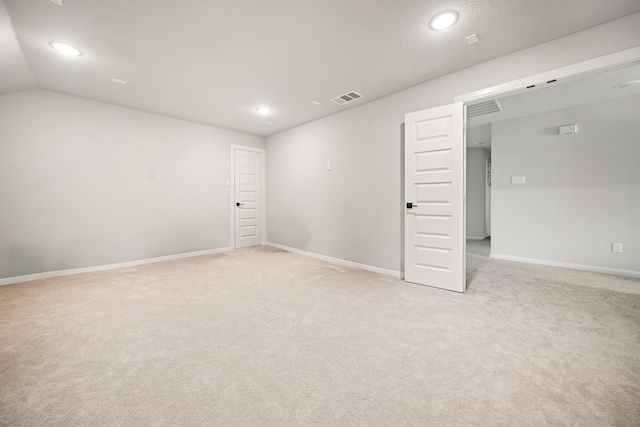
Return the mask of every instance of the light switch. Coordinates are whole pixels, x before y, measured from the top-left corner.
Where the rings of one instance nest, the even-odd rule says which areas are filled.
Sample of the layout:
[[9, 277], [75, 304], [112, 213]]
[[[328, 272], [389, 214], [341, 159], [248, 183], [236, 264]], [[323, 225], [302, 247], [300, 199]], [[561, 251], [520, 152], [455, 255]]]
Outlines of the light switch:
[[230, 186], [230, 179], [226, 179], [226, 186]]
[[326, 166], [326, 170], [329, 171], [333, 170], [332, 169], [331, 162], [327, 162]]
[[514, 184], [525, 184], [526, 182], [526, 177], [524, 176], [512, 176], [511, 179], [511, 183]]

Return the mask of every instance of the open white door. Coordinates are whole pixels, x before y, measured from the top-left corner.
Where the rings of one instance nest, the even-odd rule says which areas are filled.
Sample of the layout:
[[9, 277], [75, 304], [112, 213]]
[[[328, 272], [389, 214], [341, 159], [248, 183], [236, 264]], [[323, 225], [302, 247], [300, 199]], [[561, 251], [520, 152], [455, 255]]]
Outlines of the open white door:
[[405, 281], [461, 292], [466, 290], [465, 256], [465, 208], [464, 204], [465, 186], [465, 161], [463, 103], [455, 104], [406, 114], [405, 121]]

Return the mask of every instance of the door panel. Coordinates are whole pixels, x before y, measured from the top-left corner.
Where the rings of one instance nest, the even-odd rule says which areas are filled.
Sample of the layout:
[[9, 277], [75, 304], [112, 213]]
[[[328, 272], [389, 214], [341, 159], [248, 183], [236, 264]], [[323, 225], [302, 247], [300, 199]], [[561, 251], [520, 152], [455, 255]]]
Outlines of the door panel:
[[261, 226], [262, 190], [262, 167], [261, 160], [262, 156], [260, 152], [238, 149], [234, 149], [234, 161], [235, 175], [234, 179], [235, 209], [235, 248], [242, 248], [261, 244], [261, 235], [260, 230]]
[[240, 219], [243, 220], [257, 220], [257, 209], [244, 208], [240, 210]]
[[[465, 291], [465, 239], [464, 178], [465, 156], [463, 126], [463, 105], [460, 103], [407, 114], [405, 118], [405, 281], [461, 292]], [[409, 202], [413, 208], [406, 207]]]
[[451, 150], [433, 150], [435, 151], [418, 153], [415, 155], [416, 163], [416, 172], [443, 171], [450, 171], [452, 166]]

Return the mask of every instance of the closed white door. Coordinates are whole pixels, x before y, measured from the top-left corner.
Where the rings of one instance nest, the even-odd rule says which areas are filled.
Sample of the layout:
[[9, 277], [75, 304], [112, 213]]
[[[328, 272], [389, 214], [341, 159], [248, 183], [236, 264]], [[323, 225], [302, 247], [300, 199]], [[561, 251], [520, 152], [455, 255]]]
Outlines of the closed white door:
[[405, 281], [461, 292], [466, 289], [465, 270], [465, 211], [464, 202], [465, 180], [465, 159], [463, 113], [462, 103], [406, 114], [405, 123]]
[[234, 174], [235, 244], [235, 248], [242, 248], [261, 244], [262, 226], [262, 153], [257, 151], [234, 149]]

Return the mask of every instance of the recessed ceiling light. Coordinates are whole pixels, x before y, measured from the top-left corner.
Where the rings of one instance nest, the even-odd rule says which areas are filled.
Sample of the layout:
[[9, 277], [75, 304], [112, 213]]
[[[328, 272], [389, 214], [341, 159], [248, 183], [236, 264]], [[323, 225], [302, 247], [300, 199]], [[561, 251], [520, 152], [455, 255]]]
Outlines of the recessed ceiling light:
[[266, 115], [270, 113], [271, 111], [270, 107], [262, 106], [261, 107], [257, 107], [256, 110], [259, 114], [264, 115]]
[[50, 46], [59, 52], [65, 55], [70, 56], [81, 56], [82, 52], [78, 49], [70, 45], [60, 42], [52, 41], [48, 43], [50, 44]]
[[316, 105], [320, 105], [320, 102], [319, 101], [315, 101], [315, 100], [311, 102], [312, 104]]
[[436, 30], [440, 30], [445, 29], [450, 27], [456, 23], [459, 17], [458, 13], [455, 11], [446, 11], [438, 14], [434, 16], [431, 20], [429, 24], [430, 28]]
[[631, 80], [614, 86], [615, 89], [621, 89], [631, 87], [640, 84], [640, 80]]

